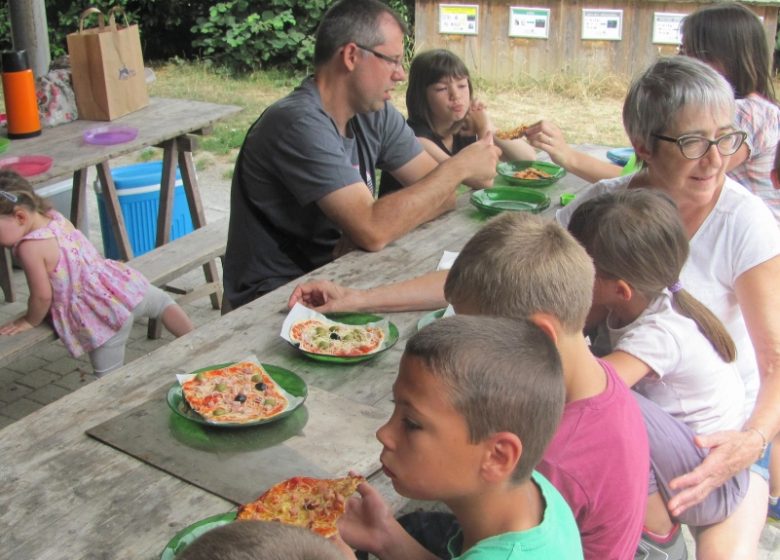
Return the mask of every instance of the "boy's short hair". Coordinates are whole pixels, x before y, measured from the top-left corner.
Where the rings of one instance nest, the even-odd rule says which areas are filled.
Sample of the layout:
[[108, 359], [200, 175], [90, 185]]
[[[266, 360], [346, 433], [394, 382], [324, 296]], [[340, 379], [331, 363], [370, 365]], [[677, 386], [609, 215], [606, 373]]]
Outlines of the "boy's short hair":
[[584, 249], [564, 228], [555, 222], [528, 213], [505, 213], [493, 219], [472, 237], [461, 251], [447, 277], [444, 289], [445, 296], [452, 305], [465, 304], [476, 305], [481, 314], [524, 319], [537, 312], [547, 313], [557, 318], [567, 332], [578, 332], [582, 330], [592, 302], [592, 293], [595, 274], [592, 261]]
[[235, 522], [215, 528], [199, 537], [178, 556], [176, 560], [340, 560], [344, 557], [338, 549], [324, 538], [304, 528], [273, 522], [248, 520]]
[[432, 323], [410, 338], [405, 349], [405, 355], [419, 359], [427, 370], [445, 386], [453, 406], [465, 419], [471, 443], [477, 443], [498, 432], [512, 432], [522, 441], [522, 454], [511, 479], [517, 484], [528, 479], [556, 430], [563, 411], [565, 394], [561, 362], [557, 349], [548, 335], [530, 321], [495, 317], [455, 315]]

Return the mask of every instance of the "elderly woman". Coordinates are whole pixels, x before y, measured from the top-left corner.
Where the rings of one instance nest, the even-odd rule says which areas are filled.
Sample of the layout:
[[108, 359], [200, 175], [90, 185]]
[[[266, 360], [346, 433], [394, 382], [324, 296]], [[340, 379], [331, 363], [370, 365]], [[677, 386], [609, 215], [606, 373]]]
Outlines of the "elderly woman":
[[[662, 190], [676, 202], [690, 240], [691, 253], [680, 279], [683, 285], [723, 321], [737, 345], [739, 368], [744, 380], [749, 408], [743, 431], [711, 434], [697, 439], [698, 446], [711, 450], [702, 464], [692, 472], [673, 480], [670, 486], [680, 492], [668, 503], [674, 515], [697, 503], [739, 471], [749, 467], [764, 453], [767, 444], [780, 428], [780, 297], [774, 285], [780, 271], [780, 237], [773, 216], [761, 200], [724, 175], [730, 158], [741, 146], [746, 135], [733, 127], [735, 108], [731, 87], [717, 72], [700, 62], [685, 56], [659, 60], [634, 82], [624, 103], [623, 118], [626, 131], [639, 158], [645, 163], [643, 169], [634, 175], [601, 181], [577, 197], [576, 203], [558, 211], [558, 220], [565, 224], [580, 202], [598, 194], [619, 189], [644, 187]], [[747, 504], [763, 513], [763, 498], [766, 494], [765, 480], [753, 473], [747, 498], [733, 516], [735, 524]], [[754, 538], [747, 534], [732, 534], [733, 538]]]

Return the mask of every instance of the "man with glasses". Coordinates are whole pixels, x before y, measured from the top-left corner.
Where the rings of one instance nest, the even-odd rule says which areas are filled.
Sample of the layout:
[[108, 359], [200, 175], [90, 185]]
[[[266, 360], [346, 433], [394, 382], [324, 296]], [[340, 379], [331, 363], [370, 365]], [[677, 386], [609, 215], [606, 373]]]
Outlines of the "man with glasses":
[[[422, 149], [402, 115], [388, 103], [392, 89], [406, 77], [402, 64], [405, 24], [397, 14], [379, 0], [342, 0], [328, 9], [317, 32], [314, 59], [315, 72], [288, 96], [270, 106], [251, 127], [237, 160], [232, 184], [230, 224], [225, 262], [225, 293], [229, 308], [240, 306], [333, 259], [340, 252], [353, 246], [374, 252], [425, 222], [453, 208], [457, 186], [465, 181], [490, 186], [500, 151], [486, 137], [440, 165]], [[376, 167], [393, 174], [406, 188], [377, 200]]]

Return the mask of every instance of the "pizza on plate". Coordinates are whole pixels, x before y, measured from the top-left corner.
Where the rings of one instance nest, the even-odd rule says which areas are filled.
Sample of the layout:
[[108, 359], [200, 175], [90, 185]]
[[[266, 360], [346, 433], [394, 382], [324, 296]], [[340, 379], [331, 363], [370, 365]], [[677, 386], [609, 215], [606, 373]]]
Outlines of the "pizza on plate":
[[366, 480], [363, 476], [351, 475], [345, 478], [333, 479], [321, 479], [306, 477], [295, 477], [274, 485], [253, 502], [240, 506], [236, 520], [251, 520], [274, 521], [307, 528], [325, 537], [331, 537], [338, 533], [336, 523], [344, 512], [346, 501], [356, 490], [358, 485]]
[[552, 177], [553, 175], [542, 170], [532, 167], [528, 167], [524, 169], [513, 173], [513, 177], [521, 179], [532, 180], [543, 179], [547, 179]]
[[345, 357], [367, 355], [380, 349], [385, 337], [383, 329], [377, 326], [363, 325], [349, 325], [341, 323], [327, 322], [317, 319], [304, 319], [293, 324], [290, 331], [290, 339], [294, 342], [298, 343], [301, 350], [311, 353]]
[[528, 127], [527, 125], [521, 125], [512, 129], [504, 131], [500, 131], [495, 134], [496, 137], [503, 140], [511, 140], [518, 139], [524, 136]]
[[182, 384], [182, 394], [191, 408], [209, 422], [218, 423], [243, 423], [270, 418], [283, 412], [288, 406], [288, 400], [276, 383], [259, 364], [245, 360], [222, 368], [199, 372], [191, 379]]

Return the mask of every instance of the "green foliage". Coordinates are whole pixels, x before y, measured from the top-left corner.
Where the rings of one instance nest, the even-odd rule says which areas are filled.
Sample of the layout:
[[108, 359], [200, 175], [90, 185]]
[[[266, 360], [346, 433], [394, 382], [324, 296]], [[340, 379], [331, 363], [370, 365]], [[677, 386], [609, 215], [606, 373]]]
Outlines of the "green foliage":
[[193, 45], [201, 50], [200, 55], [216, 66], [239, 72], [251, 71], [271, 66], [275, 67], [304, 68], [310, 63], [313, 54], [314, 32], [319, 21], [329, 4], [329, 0], [269, 0], [259, 7], [258, 3], [245, 0], [228, 0], [217, 3], [210, 7], [207, 16], [198, 18], [192, 30], [195, 37]]
[[[334, 0], [171, 0], [45, 0], [51, 56], [56, 58], [67, 53], [66, 35], [78, 30], [80, 13], [91, 5], [106, 13], [115, 5], [123, 7], [130, 22], [139, 24], [145, 61], [166, 60], [176, 57], [188, 60], [200, 57], [216, 69], [226, 69], [236, 74], [260, 69], [275, 68], [310, 72], [314, 45], [314, 34], [321, 17]], [[0, 2], [0, 50], [12, 49], [8, 2]], [[413, 26], [414, 0], [384, 0]], [[88, 27], [96, 25], [96, 16], [91, 16], [84, 22]], [[412, 40], [407, 40], [407, 56], [412, 52]]]

